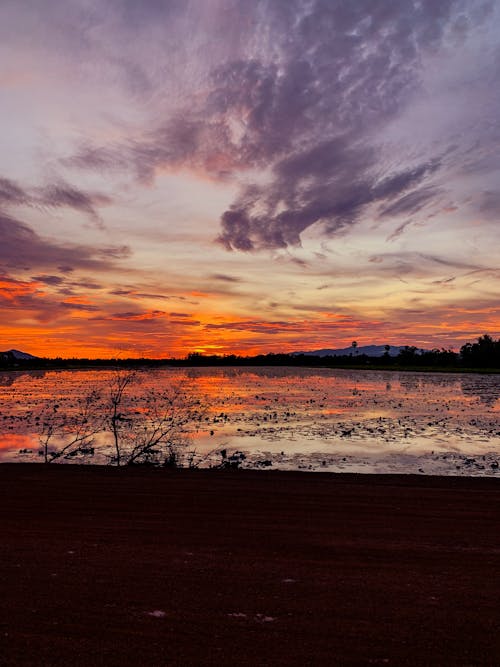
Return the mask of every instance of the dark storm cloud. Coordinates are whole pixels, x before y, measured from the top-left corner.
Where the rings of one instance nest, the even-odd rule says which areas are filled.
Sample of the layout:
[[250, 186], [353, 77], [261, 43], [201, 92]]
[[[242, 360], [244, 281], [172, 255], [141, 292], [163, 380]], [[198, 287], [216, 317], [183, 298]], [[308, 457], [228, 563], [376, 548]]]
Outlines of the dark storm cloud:
[[54, 267], [63, 266], [68, 269], [68, 263], [71, 268], [96, 269], [104, 270], [110, 268], [113, 260], [125, 258], [131, 253], [127, 246], [102, 248], [51, 241], [40, 236], [27, 225], [7, 215], [0, 212], [0, 267], [13, 267], [25, 269], [43, 267]]

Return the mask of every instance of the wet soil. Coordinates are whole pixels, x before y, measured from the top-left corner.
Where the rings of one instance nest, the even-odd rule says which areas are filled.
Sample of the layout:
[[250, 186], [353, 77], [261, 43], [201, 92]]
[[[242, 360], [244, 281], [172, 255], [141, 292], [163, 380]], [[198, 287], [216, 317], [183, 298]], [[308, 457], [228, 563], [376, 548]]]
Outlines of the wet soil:
[[499, 479], [254, 471], [180, 471], [30, 464], [0, 464], [0, 665], [202, 665], [232, 666], [259, 665], [497, 665], [500, 656], [500, 483]]

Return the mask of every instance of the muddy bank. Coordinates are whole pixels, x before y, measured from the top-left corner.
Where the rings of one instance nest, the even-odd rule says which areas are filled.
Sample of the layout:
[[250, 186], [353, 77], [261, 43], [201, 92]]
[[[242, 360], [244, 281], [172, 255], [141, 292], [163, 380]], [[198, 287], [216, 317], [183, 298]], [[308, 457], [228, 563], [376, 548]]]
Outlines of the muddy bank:
[[2, 665], [338, 665], [361, 664], [426, 665], [494, 665], [500, 653], [500, 534], [500, 481], [488, 478], [346, 475], [243, 471], [183, 471], [174, 473], [153, 469], [117, 469], [95, 466], [45, 466], [33, 464], [0, 464], [1, 517], [0, 522], [0, 652]]

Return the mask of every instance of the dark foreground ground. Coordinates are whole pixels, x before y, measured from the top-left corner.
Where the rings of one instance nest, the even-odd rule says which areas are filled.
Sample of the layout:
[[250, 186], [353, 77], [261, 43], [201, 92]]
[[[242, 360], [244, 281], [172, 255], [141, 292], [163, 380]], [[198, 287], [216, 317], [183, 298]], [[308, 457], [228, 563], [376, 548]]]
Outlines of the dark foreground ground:
[[500, 480], [398, 476], [364, 476], [299, 473], [186, 471], [173, 473], [161, 470], [7, 464], [0, 466], [1, 511], [0, 530], [0, 665], [215, 665], [219, 666], [332, 665], [500, 665]]

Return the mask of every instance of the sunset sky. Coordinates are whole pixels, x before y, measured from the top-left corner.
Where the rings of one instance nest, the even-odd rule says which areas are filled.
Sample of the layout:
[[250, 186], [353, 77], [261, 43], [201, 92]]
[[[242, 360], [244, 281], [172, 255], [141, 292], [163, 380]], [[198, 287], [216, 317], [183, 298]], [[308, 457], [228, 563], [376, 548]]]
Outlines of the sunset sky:
[[189, 352], [228, 353], [284, 352], [369, 343], [456, 348], [483, 333], [500, 333], [500, 0], [0, 0], [0, 350], [14, 347], [41, 356], [183, 356]]

